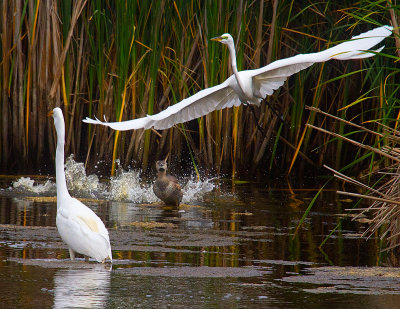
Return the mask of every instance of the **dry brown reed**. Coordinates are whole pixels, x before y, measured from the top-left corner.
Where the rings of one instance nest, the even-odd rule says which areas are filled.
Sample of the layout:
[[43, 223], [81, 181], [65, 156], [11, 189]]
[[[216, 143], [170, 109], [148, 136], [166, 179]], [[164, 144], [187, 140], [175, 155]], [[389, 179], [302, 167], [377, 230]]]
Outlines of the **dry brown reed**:
[[[379, 137], [380, 141], [381, 149], [368, 146], [368, 150], [386, 158], [387, 162], [380, 167], [374, 165], [366, 175], [362, 175], [361, 180], [358, 180], [325, 165], [326, 168], [339, 180], [352, 185], [358, 191], [337, 191], [338, 194], [349, 196], [363, 200], [370, 205], [366, 207], [352, 208], [346, 210], [357, 214], [351, 220], [357, 220], [367, 215], [371, 217], [369, 225], [362, 235], [368, 237], [379, 235], [380, 239], [387, 242], [382, 251], [395, 251], [400, 245], [400, 151], [397, 147], [398, 141], [399, 131], [385, 127], [386, 134], [382, 134], [369, 129], [364, 126], [339, 118], [317, 109], [313, 109], [314, 111], [328, 116], [368, 133]], [[365, 145], [335, 133], [324, 130], [323, 132], [352, 143], [361, 148], [365, 148]], [[364, 183], [365, 179], [372, 181], [371, 186]], [[321, 130], [322, 129], [309, 126], [315, 129]]]
[[[392, 58], [380, 56], [372, 60], [317, 65], [291, 78], [283, 87], [267, 100], [286, 120], [285, 126], [265, 103], [254, 114], [245, 106], [214, 112], [197, 120], [159, 132], [139, 130], [117, 133], [102, 127], [88, 126], [80, 121], [87, 116], [106, 116], [110, 121], [131, 119], [158, 112], [202, 89], [223, 82], [230, 74], [228, 52], [221, 45], [209, 42], [209, 38], [225, 32], [232, 33], [237, 43], [238, 69], [257, 68], [277, 59], [320, 50], [380, 24], [389, 24], [397, 21], [398, 7], [365, 1], [361, 9], [354, 7], [351, 1], [302, 4], [294, 1], [202, 1], [170, 0], [156, 1], [44, 0], [40, 1], [4, 0], [1, 5], [0, 113], [0, 163], [2, 172], [33, 172], [52, 167], [55, 145], [54, 130], [46, 112], [56, 106], [63, 106], [66, 124], [66, 154], [72, 153], [90, 169], [98, 162], [102, 162], [103, 172], [109, 174], [116, 159], [124, 166], [147, 168], [150, 162], [171, 153], [170, 160], [183, 164], [196, 163], [206, 169], [244, 175], [271, 173], [283, 174], [295, 167], [298, 173], [311, 162], [317, 165], [334, 161], [336, 166], [349, 159], [337, 155], [338, 151], [350, 153], [340, 141], [314, 151], [323, 142], [324, 134], [305, 130], [305, 122], [316, 125], [314, 113], [307, 115], [303, 107], [307, 104], [330, 111], [339, 110], [351, 104], [360, 118], [384, 116], [382, 123], [389, 126], [393, 116], [397, 88]], [[343, 128], [333, 128], [334, 122], [327, 119], [323, 122], [337, 133]], [[385, 51], [390, 54], [395, 41], [387, 40]], [[264, 132], [257, 129], [257, 122]]]

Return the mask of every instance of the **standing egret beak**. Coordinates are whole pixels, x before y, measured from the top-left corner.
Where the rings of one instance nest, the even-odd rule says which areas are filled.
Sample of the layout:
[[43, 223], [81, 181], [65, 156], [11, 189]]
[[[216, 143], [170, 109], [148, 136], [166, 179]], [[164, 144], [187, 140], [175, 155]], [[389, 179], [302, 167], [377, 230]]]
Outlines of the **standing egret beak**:
[[51, 111], [49, 111], [47, 115], [48, 117], [52, 117], [54, 113], [52, 109]]

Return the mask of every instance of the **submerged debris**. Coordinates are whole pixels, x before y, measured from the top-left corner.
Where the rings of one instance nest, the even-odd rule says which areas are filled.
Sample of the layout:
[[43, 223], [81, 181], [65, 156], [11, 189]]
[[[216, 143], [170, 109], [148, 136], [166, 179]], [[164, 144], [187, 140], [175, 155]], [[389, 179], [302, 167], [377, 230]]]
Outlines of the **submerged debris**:
[[305, 283], [317, 286], [308, 286], [302, 290], [310, 293], [321, 294], [329, 293], [346, 294], [350, 293], [355, 294], [377, 295], [400, 294], [400, 273], [398, 268], [382, 267], [334, 267], [330, 266], [326, 267], [309, 268], [305, 270], [307, 275], [290, 276], [282, 278], [280, 281], [291, 283]]
[[[57, 197], [55, 196], [25, 196], [22, 198], [33, 202], [44, 203], [56, 203], [57, 201]], [[90, 198], [76, 198], [80, 201], [84, 203], [92, 203], [96, 204], [105, 202], [105, 200], [94, 199]]]
[[158, 222], [154, 221], [148, 222], [138, 221], [134, 221], [136, 222], [131, 222], [124, 225], [126, 225], [131, 226], [148, 229], [161, 228], [178, 228], [178, 226], [176, 224], [164, 222]]

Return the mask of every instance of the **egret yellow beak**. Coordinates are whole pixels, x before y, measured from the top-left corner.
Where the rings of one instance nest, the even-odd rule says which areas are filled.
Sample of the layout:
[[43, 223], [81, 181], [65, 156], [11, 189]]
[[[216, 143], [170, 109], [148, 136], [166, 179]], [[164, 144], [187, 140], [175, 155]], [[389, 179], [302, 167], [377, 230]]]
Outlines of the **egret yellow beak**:
[[51, 111], [49, 111], [47, 115], [48, 117], [52, 117], [54, 113], [52, 109]]
[[210, 39], [210, 40], [215, 41], [216, 41], [220, 42], [222, 39], [222, 38], [220, 35], [219, 37], [215, 37]]

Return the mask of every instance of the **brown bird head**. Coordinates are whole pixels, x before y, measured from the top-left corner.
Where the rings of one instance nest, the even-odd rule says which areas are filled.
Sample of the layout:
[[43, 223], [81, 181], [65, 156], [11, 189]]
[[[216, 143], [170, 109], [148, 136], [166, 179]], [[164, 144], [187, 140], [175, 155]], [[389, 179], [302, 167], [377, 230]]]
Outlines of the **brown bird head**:
[[161, 161], [157, 161], [156, 164], [156, 170], [159, 172], [165, 172], [167, 169], [167, 162], [163, 160], [159, 160]]

